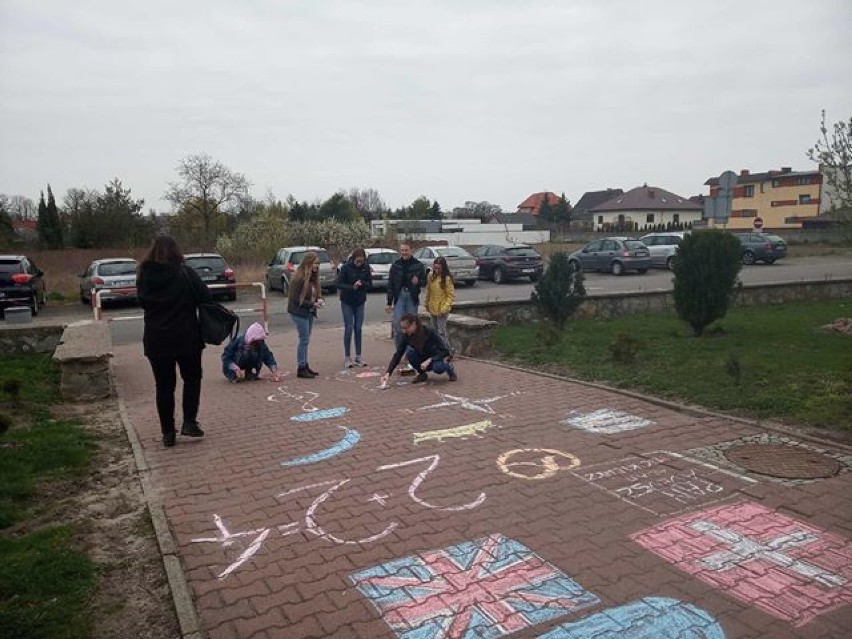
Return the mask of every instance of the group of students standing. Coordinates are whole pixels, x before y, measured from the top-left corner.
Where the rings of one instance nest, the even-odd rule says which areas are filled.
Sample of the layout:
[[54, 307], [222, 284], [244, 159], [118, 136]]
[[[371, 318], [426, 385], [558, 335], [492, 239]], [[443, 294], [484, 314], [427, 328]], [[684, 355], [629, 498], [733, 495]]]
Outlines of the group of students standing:
[[[176, 369], [180, 371], [183, 383], [181, 436], [202, 437], [204, 433], [197, 421], [202, 375], [201, 354], [204, 347], [197, 316], [198, 303], [211, 301], [210, 291], [195, 271], [185, 266], [183, 255], [174, 239], [166, 235], [157, 237], [140, 264], [137, 275], [137, 295], [144, 314], [143, 347], [154, 377], [157, 409], [164, 446], [173, 447], [176, 441], [175, 410]], [[452, 277], [444, 257], [436, 258], [428, 275], [424, 264], [412, 256], [410, 244], [400, 245], [400, 257], [392, 264], [389, 275], [386, 312], [391, 315], [396, 349], [381, 380], [384, 385], [405, 356], [410, 367], [416, 371], [415, 383], [426, 381], [428, 372], [446, 373], [452, 382], [457, 378], [446, 333], [447, 317], [454, 303], [455, 291]], [[368, 291], [372, 288], [372, 275], [364, 248], [356, 248], [339, 270], [336, 281], [344, 324], [344, 367], [366, 366], [362, 351], [362, 330]], [[319, 376], [308, 362], [310, 339], [317, 311], [325, 306], [319, 279], [319, 255], [310, 251], [305, 253], [291, 278], [288, 292], [287, 311], [297, 330], [297, 377], [307, 379]], [[258, 379], [262, 366], [268, 366], [276, 380], [280, 379], [277, 362], [266, 342], [266, 333], [261, 323], [252, 323], [245, 332], [229, 342], [222, 353], [222, 372], [230, 382]], [[431, 318], [431, 328], [422, 324], [417, 313], [421, 291], [425, 291], [424, 305]], [[352, 359], [353, 337], [355, 354]]]

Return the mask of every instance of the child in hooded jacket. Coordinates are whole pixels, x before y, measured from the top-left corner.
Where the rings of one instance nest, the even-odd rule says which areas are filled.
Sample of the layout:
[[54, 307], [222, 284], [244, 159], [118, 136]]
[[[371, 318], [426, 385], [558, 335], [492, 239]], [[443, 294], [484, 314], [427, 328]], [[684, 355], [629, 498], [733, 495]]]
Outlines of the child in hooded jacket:
[[432, 327], [444, 340], [449, 346], [446, 327], [449, 314], [454, 304], [455, 294], [454, 281], [444, 257], [439, 257], [434, 260], [427, 282], [425, 302], [425, 307], [431, 318]]
[[277, 364], [274, 356], [265, 341], [266, 333], [261, 323], [255, 322], [249, 326], [245, 333], [231, 340], [222, 353], [222, 367], [223, 373], [230, 382], [235, 383], [240, 380], [258, 380], [262, 366], [266, 365], [273, 373], [275, 381], [280, 381]]

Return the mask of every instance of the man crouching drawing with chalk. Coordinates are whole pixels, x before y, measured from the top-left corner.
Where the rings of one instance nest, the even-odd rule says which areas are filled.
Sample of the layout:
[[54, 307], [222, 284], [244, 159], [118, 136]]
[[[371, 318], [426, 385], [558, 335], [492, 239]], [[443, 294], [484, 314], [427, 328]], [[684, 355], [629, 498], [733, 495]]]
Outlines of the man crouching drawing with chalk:
[[399, 321], [399, 327], [402, 337], [384, 375], [381, 379], [381, 386], [386, 389], [391, 375], [400, 362], [404, 354], [407, 358], [409, 363], [419, 373], [412, 383], [421, 383], [427, 381], [427, 372], [431, 371], [437, 374], [447, 373], [450, 381], [457, 381], [454, 365], [445, 361], [450, 354], [445, 341], [439, 334], [432, 329], [421, 324], [419, 317], [415, 314], [404, 314]]

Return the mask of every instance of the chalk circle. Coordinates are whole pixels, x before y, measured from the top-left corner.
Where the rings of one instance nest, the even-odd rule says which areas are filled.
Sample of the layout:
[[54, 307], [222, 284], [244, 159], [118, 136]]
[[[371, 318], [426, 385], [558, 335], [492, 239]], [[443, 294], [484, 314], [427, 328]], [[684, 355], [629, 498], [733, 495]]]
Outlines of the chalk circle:
[[383, 373], [376, 371], [365, 371], [367, 372], [362, 372], [355, 375], [355, 377], [360, 378], [369, 378], [380, 377]]
[[[570, 470], [579, 466], [581, 462], [579, 458], [572, 454], [552, 449], [528, 448], [530, 449], [516, 449], [505, 452], [497, 458], [496, 462], [501, 471], [510, 476], [530, 480], [540, 480], [549, 478], [562, 470]], [[513, 468], [527, 468], [536, 469], [539, 472], [519, 472]]]

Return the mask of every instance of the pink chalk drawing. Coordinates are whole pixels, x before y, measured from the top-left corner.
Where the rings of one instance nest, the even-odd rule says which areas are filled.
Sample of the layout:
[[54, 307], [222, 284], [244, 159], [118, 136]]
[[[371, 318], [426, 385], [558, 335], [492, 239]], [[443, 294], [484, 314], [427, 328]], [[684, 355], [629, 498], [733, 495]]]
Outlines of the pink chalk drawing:
[[804, 625], [821, 614], [852, 602], [852, 544], [842, 537], [778, 513], [758, 504], [746, 503], [722, 506], [678, 517], [632, 535], [633, 540], [681, 569], [737, 599], [796, 626]]

